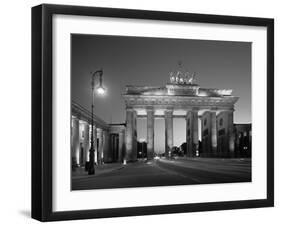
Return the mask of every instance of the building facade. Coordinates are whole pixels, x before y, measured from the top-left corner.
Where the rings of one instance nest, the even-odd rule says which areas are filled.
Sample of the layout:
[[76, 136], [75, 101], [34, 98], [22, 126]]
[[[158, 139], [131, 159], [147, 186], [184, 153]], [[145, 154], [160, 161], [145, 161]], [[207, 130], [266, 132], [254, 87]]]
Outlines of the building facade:
[[250, 123], [246, 124], [235, 124], [234, 128], [235, 132], [235, 147], [236, 153], [235, 157], [251, 157], [252, 155], [252, 128]]
[[[94, 131], [93, 135], [94, 139], [95, 157], [95, 163], [98, 164], [123, 161], [124, 149], [124, 143], [125, 124], [109, 124], [104, 121], [95, 115], [94, 116]], [[89, 159], [90, 142], [91, 126], [91, 113], [86, 109], [76, 103], [72, 102], [71, 142], [71, 146], [72, 166], [74, 167], [81, 166], [85, 166]]]

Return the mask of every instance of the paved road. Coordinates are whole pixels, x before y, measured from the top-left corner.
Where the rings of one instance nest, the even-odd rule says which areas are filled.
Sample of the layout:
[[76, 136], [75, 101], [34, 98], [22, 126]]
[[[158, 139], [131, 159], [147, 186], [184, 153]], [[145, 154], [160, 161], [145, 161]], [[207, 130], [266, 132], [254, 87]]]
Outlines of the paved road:
[[148, 162], [139, 162], [128, 164], [125, 166], [99, 175], [80, 177], [76, 177], [72, 179], [72, 190], [110, 188], [133, 187], [153, 186], [176, 185], [199, 184], [221, 183], [242, 182], [251, 182], [251, 159], [219, 159], [197, 158], [193, 159], [181, 159], [171, 160], [161, 159]]

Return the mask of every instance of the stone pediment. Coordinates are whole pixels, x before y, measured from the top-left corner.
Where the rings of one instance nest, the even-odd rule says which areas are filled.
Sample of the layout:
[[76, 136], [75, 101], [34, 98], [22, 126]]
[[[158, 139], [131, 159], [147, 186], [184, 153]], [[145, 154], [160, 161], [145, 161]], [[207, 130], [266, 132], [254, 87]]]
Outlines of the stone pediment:
[[126, 86], [126, 91], [125, 95], [158, 95], [166, 95], [167, 93], [166, 87], [147, 86], [128, 86], [130, 85]]
[[199, 86], [195, 84], [174, 84], [170, 83], [166, 85], [166, 90], [168, 95], [173, 95], [177, 96], [178, 95], [193, 96], [197, 96], [199, 92]]
[[232, 90], [230, 89], [202, 88], [197, 84], [194, 83], [195, 79], [195, 73], [192, 74], [188, 80], [187, 73], [180, 73], [178, 70], [177, 73], [172, 73], [170, 76], [170, 81], [164, 86], [138, 86], [130, 85], [126, 86], [126, 91], [123, 95], [125, 102], [127, 108], [135, 108], [133, 107], [143, 108], [152, 107], [156, 109], [159, 108], [167, 108], [178, 109], [183, 108], [185, 109], [194, 107], [199, 109], [208, 108], [234, 109], [234, 105], [238, 100], [240, 98], [232, 96]]
[[176, 84], [168, 83], [165, 87], [147, 86], [126, 86], [126, 93], [123, 95], [134, 95], [155, 96], [190, 96], [197, 97], [195, 96], [202, 97], [218, 97], [231, 96], [232, 92], [232, 90], [228, 89], [219, 89], [201, 88], [196, 84]]

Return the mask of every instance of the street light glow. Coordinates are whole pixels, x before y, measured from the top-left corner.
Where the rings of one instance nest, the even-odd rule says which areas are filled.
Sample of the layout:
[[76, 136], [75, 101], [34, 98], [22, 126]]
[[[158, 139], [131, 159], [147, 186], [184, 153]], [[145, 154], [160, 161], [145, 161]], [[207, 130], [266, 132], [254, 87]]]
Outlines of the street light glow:
[[96, 91], [98, 91], [96, 92], [100, 95], [104, 95], [105, 93], [105, 89], [101, 86], [99, 86]]

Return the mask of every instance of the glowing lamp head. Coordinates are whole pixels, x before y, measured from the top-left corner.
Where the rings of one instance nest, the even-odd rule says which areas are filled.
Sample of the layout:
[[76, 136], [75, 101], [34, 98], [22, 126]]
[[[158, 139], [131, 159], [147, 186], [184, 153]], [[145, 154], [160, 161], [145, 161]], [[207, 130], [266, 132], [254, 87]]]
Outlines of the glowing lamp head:
[[101, 86], [99, 86], [96, 90], [99, 95], [104, 95], [105, 93], [105, 89]]

